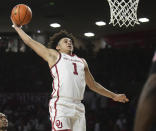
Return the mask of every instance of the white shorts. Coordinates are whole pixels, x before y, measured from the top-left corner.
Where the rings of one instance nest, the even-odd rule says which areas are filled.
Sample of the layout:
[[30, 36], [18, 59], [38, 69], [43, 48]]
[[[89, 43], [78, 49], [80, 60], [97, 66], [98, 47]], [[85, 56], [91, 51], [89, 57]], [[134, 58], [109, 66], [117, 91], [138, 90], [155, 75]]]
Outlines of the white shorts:
[[56, 131], [70, 129], [72, 131], [86, 131], [86, 126], [85, 113], [85, 109], [83, 104], [79, 101], [77, 101], [65, 98], [52, 98], [49, 103], [49, 106], [50, 118], [52, 126], [52, 131]]

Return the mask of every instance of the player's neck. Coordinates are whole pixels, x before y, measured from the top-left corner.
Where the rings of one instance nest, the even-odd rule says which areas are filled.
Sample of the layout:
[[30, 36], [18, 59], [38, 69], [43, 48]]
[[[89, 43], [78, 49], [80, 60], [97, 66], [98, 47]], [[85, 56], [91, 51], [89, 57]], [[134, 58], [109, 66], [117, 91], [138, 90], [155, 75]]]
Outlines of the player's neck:
[[60, 53], [64, 53], [68, 55], [72, 55], [72, 52], [70, 51], [64, 52], [66, 51], [60, 51]]

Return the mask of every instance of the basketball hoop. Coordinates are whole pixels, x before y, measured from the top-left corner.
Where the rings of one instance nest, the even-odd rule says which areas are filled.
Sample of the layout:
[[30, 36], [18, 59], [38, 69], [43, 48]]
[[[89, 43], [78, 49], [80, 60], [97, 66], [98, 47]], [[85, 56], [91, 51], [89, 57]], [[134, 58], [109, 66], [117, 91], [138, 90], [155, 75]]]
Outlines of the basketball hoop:
[[137, 15], [137, 11], [139, 0], [107, 0], [109, 4], [110, 8], [110, 23], [108, 24], [113, 24], [113, 26], [119, 25], [120, 27], [124, 26], [128, 27], [129, 26], [134, 26], [136, 24], [141, 24], [138, 22]]

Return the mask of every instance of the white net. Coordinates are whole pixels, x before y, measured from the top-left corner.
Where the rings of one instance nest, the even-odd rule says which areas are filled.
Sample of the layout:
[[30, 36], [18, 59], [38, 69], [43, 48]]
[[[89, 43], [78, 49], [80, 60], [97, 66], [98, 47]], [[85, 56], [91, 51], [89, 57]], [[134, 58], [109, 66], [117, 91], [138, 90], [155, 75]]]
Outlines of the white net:
[[135, 24], [139, 24], [137, 17], [137, 11], [139, 0], [126, 0], [128, 1], [124, 0], [108, 0], [108, 1], [110, 8], [110, 23], [108, 24], [113, 24], [113, 26], [117, 25], [117, 23], [120, 27], [124, 26], [128, 27], [129, 26], [134, 26]]

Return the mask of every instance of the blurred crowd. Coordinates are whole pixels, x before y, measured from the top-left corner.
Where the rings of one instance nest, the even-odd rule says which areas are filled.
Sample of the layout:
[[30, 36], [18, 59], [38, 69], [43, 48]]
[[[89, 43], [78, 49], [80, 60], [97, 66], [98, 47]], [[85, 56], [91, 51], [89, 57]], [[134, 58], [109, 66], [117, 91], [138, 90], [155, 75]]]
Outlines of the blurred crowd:
[[9, 129], [7, 130], [16, 131], [41, 131], [50, 130], [50, 124], [48, 116], [49, 116], [48, 109], [48, 98], [46, 94], [40, 94], [22, 93], [4, 93], [0, 94], [0, 101], [1, 105], [0, 108], [1, 112], [5, 113], [6, 114], [9, 121]]

